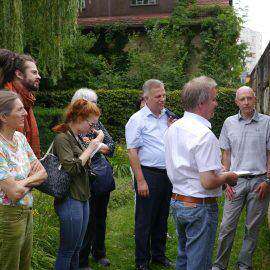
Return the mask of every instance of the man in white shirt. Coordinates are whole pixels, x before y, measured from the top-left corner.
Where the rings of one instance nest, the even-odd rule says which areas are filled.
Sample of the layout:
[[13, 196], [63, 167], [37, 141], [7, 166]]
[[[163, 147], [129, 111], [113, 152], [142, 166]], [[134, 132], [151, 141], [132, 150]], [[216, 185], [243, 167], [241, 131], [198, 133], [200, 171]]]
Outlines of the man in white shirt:
[[185, 86], [182, 95], [182, 103], [185, 110], [184, 116], [171, 125], [167, 131], [165, 137], [165, 157], [168, 176], [173, 185], [173, 193], [171, 203], [172, 212], [175, 222], [178, 235], [178, 253], [176, 266], [176, 270], [207, 270], [211, 269], [211, 260], [218, 220], [218, 208], [217, 199], [221, 194], [221, 186], [226, 183], [231, 185], [235, 185], [237, 181], [237, 175], [232, 172], [221, 173], [222, 168], [221, 161], [221, 154], [218, 140], [211, 130], [211, 125], [208, 120], [212, 117], [217, 104], [216, 97], [216, 83], [213, 79], [203, 76], [190, 80]]

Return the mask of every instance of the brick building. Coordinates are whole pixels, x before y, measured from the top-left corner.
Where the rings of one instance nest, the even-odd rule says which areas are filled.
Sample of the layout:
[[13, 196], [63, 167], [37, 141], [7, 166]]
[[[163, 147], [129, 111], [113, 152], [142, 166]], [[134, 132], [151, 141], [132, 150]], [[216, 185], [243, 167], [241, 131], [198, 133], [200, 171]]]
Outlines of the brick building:
[[[141, 27], [146, 20], [152, 18], [165, 18], [169, 17], [177, 0], [85, 0], [85, 6], [79, 17], [78, 24], [90, 27], [99, 24], [103, 24], [115, 22], [123, 22], [128, 24], [133, 27]], [[197, 3], [203, 5], [208, 4], [232, 5], [232, 0], [197, 0]]]

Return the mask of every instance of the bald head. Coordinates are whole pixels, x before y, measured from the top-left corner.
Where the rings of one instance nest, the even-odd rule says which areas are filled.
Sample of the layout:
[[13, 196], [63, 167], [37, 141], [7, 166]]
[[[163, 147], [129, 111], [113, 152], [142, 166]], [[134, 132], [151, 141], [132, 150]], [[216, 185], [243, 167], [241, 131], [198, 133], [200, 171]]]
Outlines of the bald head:
[[246, 119], [251, 119], [254, 113], [254, 112], [256, 101], [255, 93], [254, 93], [253, 89], [247, 86], [242, 86], [237, 90], [236, 95], [235, 101], [237, 105], [239, 108], [241, 115]]
[[243, 87], [238, 88], [236, 92], [236, 99], [238, 99], [241, 95], [246, 93], [251, 94], [255, 97], [255, 93], [251, 87], [245, 86], [241, 86]]

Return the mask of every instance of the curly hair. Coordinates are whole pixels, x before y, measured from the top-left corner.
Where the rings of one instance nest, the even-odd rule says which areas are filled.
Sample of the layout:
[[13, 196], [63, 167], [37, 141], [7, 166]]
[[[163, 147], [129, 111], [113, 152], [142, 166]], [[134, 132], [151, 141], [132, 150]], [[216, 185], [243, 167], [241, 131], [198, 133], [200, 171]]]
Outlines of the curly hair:
[[13, 78], [15, 73], [15, 60], [19, 55], [16, 53], [6, 49], [0, 49], [0, 87], [3, 87], [5, 83], [12, 81]]

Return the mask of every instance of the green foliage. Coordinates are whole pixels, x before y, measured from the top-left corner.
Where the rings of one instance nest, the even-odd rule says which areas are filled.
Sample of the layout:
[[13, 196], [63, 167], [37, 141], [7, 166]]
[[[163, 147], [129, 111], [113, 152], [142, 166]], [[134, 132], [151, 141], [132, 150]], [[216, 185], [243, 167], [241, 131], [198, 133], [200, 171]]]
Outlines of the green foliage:
[[[61, 79], [58, 80], [58, 85], [60, 89], [77, 88], [89, 86], [96, 88], [100, 88], [104, 87], [104, 79], [99, 77], [105, 75], [109, 69], [108, 63], [104, 56], [96, 54], [92, 52], [94, 46], [97, 41], [97, 38], [94, 33], [90, 33], [86, 35], [84, 35], [77, 33], [71, 42], [65, 44], [64, 51], [64, 66]], [[49, 85], [46, 87], [51, 90], [57, 88], [53, 84], [52, 80], [48, 79]]]
[[201, 38], [203, 50], [207, 52], [203, 54], [202, 60], [200, 64], [201, 68], [201, 73], [215, 78], [220, 85], [232, 86], [239, 83], [239, 76], [243, 70], [244, 60], [247, 52], [245, 51], [246, 45], [242, 43], [238, 45], [237, 41], [241, 28], [241, 19], [236, 16], [234, 11], [230, 8], [216, 10], [217, 12], [215, 19], [209, 18], [203, 21], [202, 26]]
[[129, 176], [131, 176], [129, 162], [127, 154], [127, 150], [121, 145], [117, 145], [115, 149], [115, 152], [113, 157], [109, 158], [110, 162], [114, 169], [114, 174], [117, 178], [121, 178]]
[[[187, 80], [197, 75], [205, 75], [214, 78], [220, 86], [232, 87], [240, 83], [239, 77], [244, 67], [244, 61], [246, 54], [245, 45], [237, 43], [241, 28], [242, 20], [235, 13], [232, 7], [223, 7], [219, 5], [207, 5], [199, 6], [193, 3], [197, 1], [180, 0], [174, 9], [171, 17], [166, 20], [152, 20], [146, 23], [148, 30], [144, 42], [135, 41], [135, 45], [130, 46], [130, 78], [129, 83], [135, 80], [131, 87], [137, 87], [142, 84], [145, 80], [154, 77], [165, 81], [169, 90], [182, 87]], [[134, 36], [129, 42], [134, 43]]]
[[39, 62], [39, 67], [43, 75], [48, 75], [55, 80], [60, 77], [63, 66], [63, 52], [64, 44], [71, 40], [77, 29], [77, 19], [78, 11], [82, 6], [84, 0], [77, 0], [63, 1], [53, 0], [47, 1], [43, 0], [37, 1], [23, 0], [0, 0], [0, 35], [1, 33], [0, 47], [4, 47], [8, 49], [20, 52], [26, 51], [31, 53]]
[[51, 128], [58, 123], [59, 119], [61, 119], [63, 112], [63, 110], [55, 108], [46, 109], [42, 108], [35, 108], [34, 112], [37, 120], [39, 130], [39, 134], [41, 143], [41, 145], [43, 152], [46, 152], [52, 142], [55, 135]]
[[174, 89], [183, 85], [186, 80], [185, 66], [187, 54], [184, 45], [183, 40], [181, 37], [168, 34], [167, 29], [161, 29], [157, 24], [146, 32], [146, 37], [143, 41], [139, 35], [134, 35], [130, 40], [129, 46], [130, 64], [130, 68], [126, 75], [127, 87], [138, 88], [149, 78], [157, 78], [165, 82], [167, 89]]
[[[139, 95], [142, 92], [137, 90], [120, 89], [118, 90], [98, 90], [98, 104], [102, 110], [101, 121], [112, 136], [117, 141], [124, 141], [125, 126], [130, 116], [138, 110], [137, 103]], [[38, 124], [43, 150], [47, 148], [53, 137], [53, 133], [49, 130], [61, 117], [64, 107], [68, 105], [75, 91], [74, 89], [69, 91], [61, 92], [40, 92], [37, 98], [39, 102], [39, 106], [54, 107], [56, 109], [48, 109], [37, 107], [35, 108], [35, 112]], [[216, 135], [218, 135], [225, 118], [237, 112], [237, 108], [234, 102], [235, 92], [229, 89], [219, 89], [218, 100], [219, 105], [213, 119], [213, 130]], [[166, 107], [168, 108], [180, 116], [182, 116], [183, 112], [180, 101], [180, 91], [168, 91], [167, 96]], [[120, 170], [122, 169], [124, 176], [127, 170], [124, 165]], [[121, 159], [116, 161], [116, 165], [121, 163]]]

